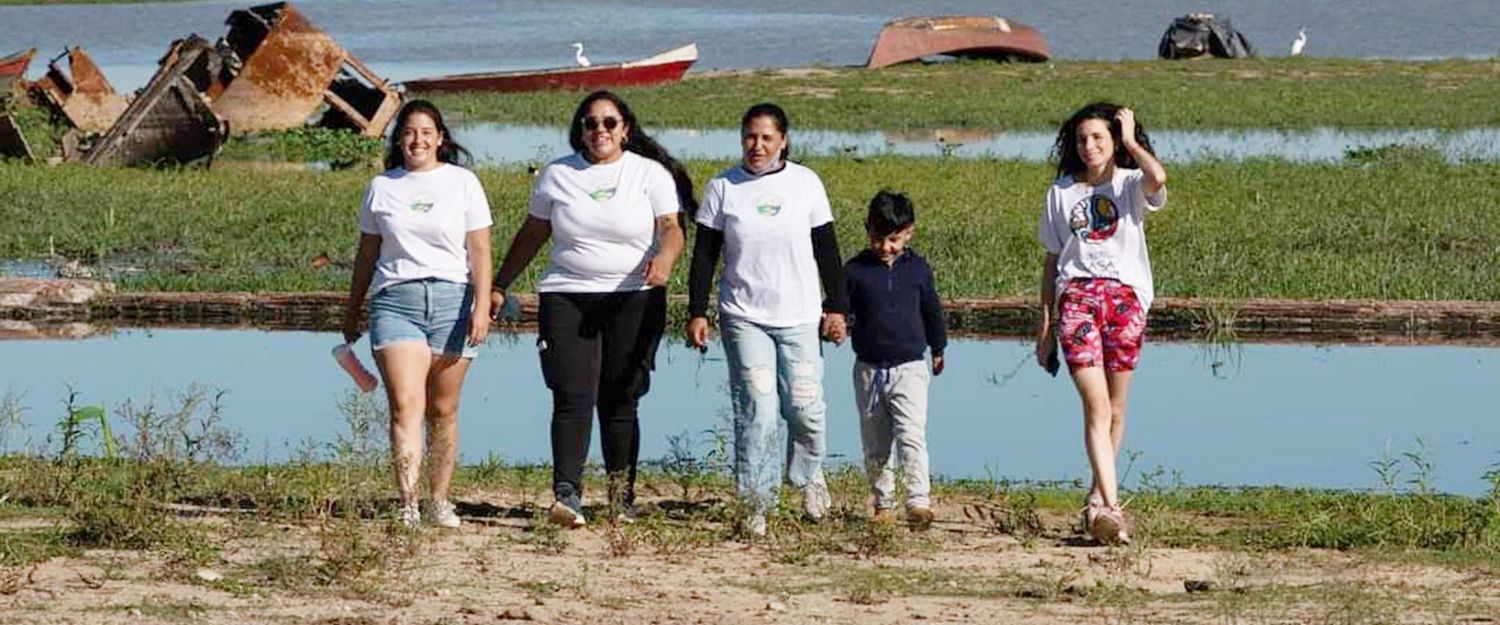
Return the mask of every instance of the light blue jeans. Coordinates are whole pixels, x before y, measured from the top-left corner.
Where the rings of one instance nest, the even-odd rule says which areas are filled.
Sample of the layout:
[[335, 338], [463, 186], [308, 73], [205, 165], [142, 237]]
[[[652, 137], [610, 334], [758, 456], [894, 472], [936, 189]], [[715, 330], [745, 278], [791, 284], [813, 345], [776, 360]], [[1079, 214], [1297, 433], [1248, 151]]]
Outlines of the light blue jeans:
[[[762, 511], [775, 503], [783, 467], [792, 485], [801, 488], [814, 484], [825, 484], [822, 467], [825, 450], [825, 404], [822, 386], [823, 365], [817, 323], [787, 328], [768, 327], [742, 320], [725, 319], [721, 323], [728, 366], [734, 420], [736, 488], [741, 497]], [[776, 449], [779, 419], [786, 419], [788, 433], [787, 448], [784, 466]]]

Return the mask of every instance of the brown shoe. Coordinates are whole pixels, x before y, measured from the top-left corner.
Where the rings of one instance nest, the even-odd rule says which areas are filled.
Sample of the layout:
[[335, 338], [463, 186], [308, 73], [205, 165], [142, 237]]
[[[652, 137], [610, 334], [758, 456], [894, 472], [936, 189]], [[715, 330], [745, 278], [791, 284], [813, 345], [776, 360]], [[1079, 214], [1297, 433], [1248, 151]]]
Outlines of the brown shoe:
[[885, 526], [897, 524], [897, 518], [893, 509], [888, 507], [883, 508], [876, 508], [873, 516], [871, 520], [872, 524]]
[[912, 531], [925, 531], [930, 527], [934, 520], [935, 516], [933, 512], [930, 508], [921, 506], [907, 506], [906, 511], [907, 523]]

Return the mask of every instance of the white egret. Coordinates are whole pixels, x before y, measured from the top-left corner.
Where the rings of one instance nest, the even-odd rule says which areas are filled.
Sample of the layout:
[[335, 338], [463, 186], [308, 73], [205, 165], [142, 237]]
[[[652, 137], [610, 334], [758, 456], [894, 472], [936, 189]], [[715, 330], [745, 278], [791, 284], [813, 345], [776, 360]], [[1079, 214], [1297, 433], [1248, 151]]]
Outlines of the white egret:
[[1305, 28], [1299, 29], [1299, 33], [1296, 39], [1293, 41], [1290, 52], [1291, 56], [1297, 56], [1301, 55], [1307, 42], [1307, 37], [1305, 32]]
[[583, 55], [583, 44], [580, 42], [575, 42], [571, 44], [575, 49], [575, 59], [578, 65], [582, 67], [589, 67], [592, 63]]

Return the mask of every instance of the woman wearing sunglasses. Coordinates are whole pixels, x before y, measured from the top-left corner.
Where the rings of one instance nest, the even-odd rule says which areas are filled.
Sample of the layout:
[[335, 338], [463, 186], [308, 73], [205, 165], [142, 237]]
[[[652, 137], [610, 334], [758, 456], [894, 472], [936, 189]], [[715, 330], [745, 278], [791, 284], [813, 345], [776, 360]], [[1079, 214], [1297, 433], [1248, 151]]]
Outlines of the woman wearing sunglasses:
[[[722, 251], [725, 266], [718, 287], [718, 313], [729, 370], [734, 419], [736, 488], [749, 508], [743, 529], [756, 536], [766, 534], [766, 511], [775, 504], [784, 465], [788, 480], [802, 491], [804, 512], [814, 521], [822, 518], [832, 504], [822, 469], [825, 446], [825, 404], [823, 398], [820, 334], [837, 344], [844, 340], [846, 297], [829, 198], [817, 173], [788, 159], [788, 118], [778, 105], [765, 103], [752, 106], [742, 117], [742, 163], [724, 171], [706, 185], [702, 208], [696, 215], [697, 233], [690, 275], [688, 341], [706, 349], [709, 331], [707, 308], [715, 267]], [[785, 466], [775, 445], [778, 418], [787, 421], [790, 442]]]
[[582, 480], [595, 408], [599, 416], [604, 463], [610, 479], [609, 508], [627, 521], [633, 514], [634, 482], [639, 449], [638, 400], [646, 393], [666, 318], [666, 284], [685, 242], [678, 214], [696, 210], [691, 181], [680, 164], [642, 130], [628, 105], [612, 92], [600, 91], [589, 94], [577, 107], [569, 128], [569, 142], [575, 153], [553, 161], [540, 171], [530, 197], [528, 215], [503, 258], [492, 292], [492, 311], [501, 311], [509, 287], [549, 238], [553, 241], [548, 264], [536, 288], [540, 295], [537, 344], [544, 379], [553, 396], [551, 433], [554, 501], [549, 521], [572, 529], [583, 525]]

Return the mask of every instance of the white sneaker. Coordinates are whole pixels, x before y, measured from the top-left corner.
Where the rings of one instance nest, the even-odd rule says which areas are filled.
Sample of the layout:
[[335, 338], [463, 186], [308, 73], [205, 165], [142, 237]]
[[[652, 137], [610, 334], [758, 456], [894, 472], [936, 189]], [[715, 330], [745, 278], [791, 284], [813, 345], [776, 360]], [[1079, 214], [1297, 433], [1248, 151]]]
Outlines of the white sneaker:
[[414, 528], [420, 525], [421, 517], [419, 505], [416, 501], [402, 506], [399, 512], [399, 521], [403, 527]]
[[460, 518], [456, 513], [454, 504], [447, 500], [441, 500], [433, 502], [432, 517], [432, 522], [439, 526], [447, 528], [457, 528], [461, 526], [462, 522]]
[[831, 496], [825, 483], [821, 481], [809, 482], [803, 489], [803, 505], [805, 513], [815, 522], [821, 521], [831, 508]]
[[767, 533], [767, 522], [764, 513], [755, 513], [750, 516], [746, 522], [746, 528], [754, 537], [761, 538], [765, 537]]

